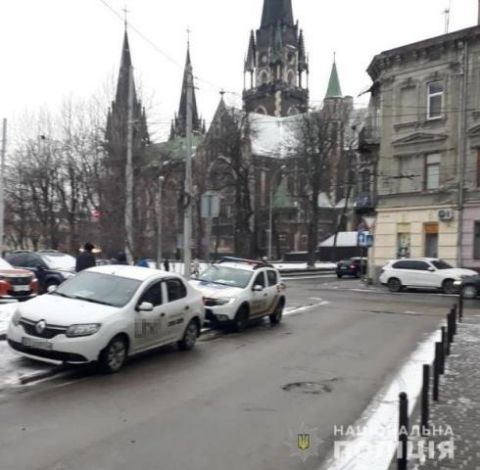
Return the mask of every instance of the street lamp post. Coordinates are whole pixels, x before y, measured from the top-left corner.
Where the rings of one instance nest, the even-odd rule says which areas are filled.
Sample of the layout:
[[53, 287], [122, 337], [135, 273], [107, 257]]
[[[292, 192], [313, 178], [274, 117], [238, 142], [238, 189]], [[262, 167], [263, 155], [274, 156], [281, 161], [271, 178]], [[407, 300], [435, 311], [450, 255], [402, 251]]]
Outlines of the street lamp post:
[[285, 165], [282, 165], [273, 175], [271, 182], [269, 194], [269, 218], [268, 241], [268, 259], [271, 260], [272, 258], [272, 247], [273, 217], [273, 192], [276, 179], [278, 174], [280, 174], [280, 181], [282, 177], [282, 173], [285, 168]]
[[164, 176], [159, 176], [158, 179], [157, 209], [156, 211], [157, 219], [157, 234], [156, 261], [157, 269], [161, 269], [162, 257], [162, 234], [163, 226], [162, 228], [163, 208], [162, 194], [163, 188], [163, 184], [165, 179]]

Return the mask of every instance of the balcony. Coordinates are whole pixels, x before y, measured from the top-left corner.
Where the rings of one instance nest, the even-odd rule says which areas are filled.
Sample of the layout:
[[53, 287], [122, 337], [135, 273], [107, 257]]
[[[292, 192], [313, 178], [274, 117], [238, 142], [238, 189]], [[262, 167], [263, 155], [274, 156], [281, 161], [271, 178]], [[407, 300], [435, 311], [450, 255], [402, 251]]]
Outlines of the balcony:
[[364, 147], [377, 146], [380, 144], [381, 134], [381, 130], [380, 126], [368, 125], [363, 128], [360, 132], [359, 139], [359, 144], [360, 148]]

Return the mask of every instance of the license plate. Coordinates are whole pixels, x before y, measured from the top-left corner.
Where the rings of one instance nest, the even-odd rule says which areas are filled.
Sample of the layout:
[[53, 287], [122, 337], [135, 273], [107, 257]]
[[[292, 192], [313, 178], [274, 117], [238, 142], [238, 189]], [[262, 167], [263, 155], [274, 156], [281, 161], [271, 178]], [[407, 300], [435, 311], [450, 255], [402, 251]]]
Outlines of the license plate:
[[29, 292], [30, 290], [30, 286], [26, 285], [24, 286], [20, 285], [22, 286], [13, 286], [13, 291], [16, 292]]
[[47, 350], [52, 350], [52, 343], [47, 341], [37, 340], [25, 337], [22, 338], [22, 343], [24, 346], [38, 349]]

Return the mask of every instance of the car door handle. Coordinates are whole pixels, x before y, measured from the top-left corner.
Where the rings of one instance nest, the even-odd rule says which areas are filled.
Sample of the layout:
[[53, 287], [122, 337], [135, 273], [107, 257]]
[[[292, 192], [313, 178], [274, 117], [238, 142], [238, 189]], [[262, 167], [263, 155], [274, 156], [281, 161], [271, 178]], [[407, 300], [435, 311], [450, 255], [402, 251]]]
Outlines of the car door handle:
[[264, 294], [264, 297], [267, 297], [268, 295], [269, 294]]
[[187, 305], [185, 308], [185, 310], [189, 310], [190, 307]]
[[160, 316], [161, 317], [165, 317], [165, 313], [161, 313]]

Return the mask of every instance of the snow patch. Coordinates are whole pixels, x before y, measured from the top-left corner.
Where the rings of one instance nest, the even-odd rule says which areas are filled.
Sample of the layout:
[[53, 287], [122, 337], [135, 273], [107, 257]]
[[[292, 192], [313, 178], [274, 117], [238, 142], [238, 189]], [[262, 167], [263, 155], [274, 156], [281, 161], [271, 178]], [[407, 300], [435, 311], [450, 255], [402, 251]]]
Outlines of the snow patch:
[[0, 335], [6, 333], [11, 316], [13, 315], [16, 309], [18, 303], [19, 302], [15, 301], [11, 303], [0, 303]]

